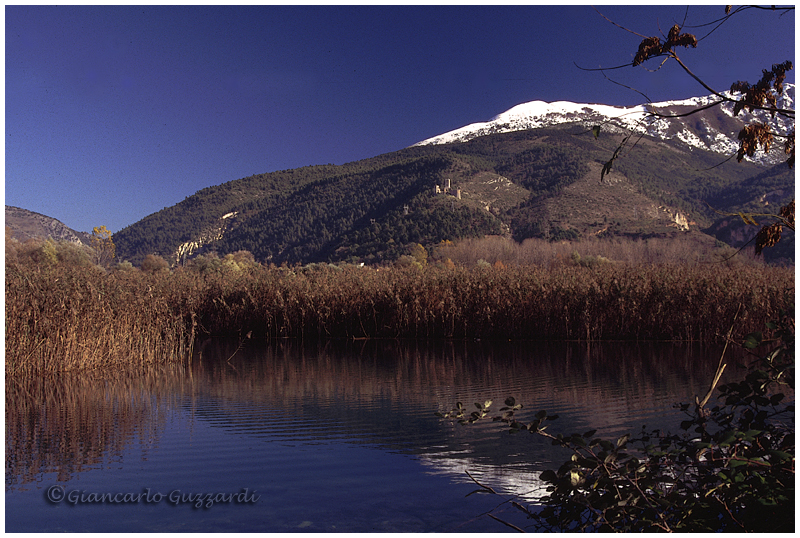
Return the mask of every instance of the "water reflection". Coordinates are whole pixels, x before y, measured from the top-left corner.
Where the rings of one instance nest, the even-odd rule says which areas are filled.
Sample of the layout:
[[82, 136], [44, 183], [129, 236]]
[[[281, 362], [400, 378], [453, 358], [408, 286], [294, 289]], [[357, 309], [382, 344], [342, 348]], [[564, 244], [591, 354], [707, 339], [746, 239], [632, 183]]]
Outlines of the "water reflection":
[[90, 373], [18, 380], [7, 379], [5, 416], [6, 434], [6, 492], [26, 484], [40, 481], [43, 473], [56, 473], [57, 480], [64, 481], [83, 471], [94, 468], [107, 459], [117, 458], [126, 450], [135, 445], [144, 456], [156, 445], [165, 426], [166, 418], [178, 400], [183, 382], [184, 368], [149, 368], [143, 371]]
[[[271, 499], [243, 517], [216, 508], [201, 517], [189, 515], [181, 530], [208, 530], [210, 524], [228, 530], [282, 530], [313, 521], [302, 530], [452, 530], [482, 510], [473, 498], [464, 506], [463, 494], [474, 488], [464, 471], [500, 490], [522, 493], [536, 488], [540, 471], [565, 458], [564, 451], [528, 434], [510, 435], [496, 422], [464, 427], [437, 419], [433, 412], [449, 410], [458, 400], [467, 404], [514, 395], [531, 414], [542, 408], [562, 416], [550, 430], [568, 432], [598, 428], [598, 435], [615, 436], [641, 427], [674, 429], [681, 416], [670, 412], [673, 402], [692, 400], [695, 394], [704, 393], [717, 363], [719, 350], [699, 346], [608, 344], [601, 345], [476, 342], [334, 341], [312, 344], [289, 340], [265, 343], [210, 340], [199, 346], [192, 365], [92, 377], [84, 375], [6, 383], [6, 486], [7, 530], [47, 530], [162, 529], [175, 524], [176, 511], [149, 512], [145, 521], [133, 511], [111, 506], [114, 524], [89, 528], [73, 514], [59, 512], [53, 527], [45, 526], [38, 515], [56, 513], [39, 491], [56, 481], [81, 486], [180, 484], [224, 488], [252, 484]], [[345, 517], [337, 484], [355, 482], [368, 510]], [[327, 493], [308, 508], [307, 488]], [[501, 530], [485, 522], [471, 524], [466, 530]], [[398, 506], [404, 506], [407, 518], [395, 518]], [[451, 496], [450, 510], [441, 506]]]
[[532, 411], [545, 408], [568, 416], [576, 428], [584, 421], [605, 435], [613, 435], [645, 421], [652, 427], [665, 426], [663, 411], [677, 401], [689, 401], [694, 395], [705, 391], [718, 359], [718, 350], [701, 347], [655, 344], [620, 344], [590, 345], [575, 343], [539, 345], [506, 344], [475, 342], [437, 342], [433, 344], [375, 340], [359, 342], [330, 342], [312, 346], [289, 340], [265, 348], [253, 347], [237, 352], [230, 361], [218, 360], [236, 350], [234, 342], [212, 341], [201, 352], [206, 355], [193, 366], [194, 377], [204, 396], [228, 403], [236, 402], [236, 410], [225, 408], [225, 420], [232, 422], [247, 414], [241, 407], [246, 401], [261, 411], [278, 408], [295, 411], [290, 415], [268, 421], [273, 434], [293, 435], [293, 425], [300, 419], [313, 430], [300, 433], [301, 438], [309, 435], [354, 437], [386, 443], [397, 448], [418, 445], [414, 439], [435, 424], [440, 431], [439, 421], [429, 419], [432, 410], [449, 410], [459, 399], [467, 403], [495, 399], [498, 403], [511, 394]]

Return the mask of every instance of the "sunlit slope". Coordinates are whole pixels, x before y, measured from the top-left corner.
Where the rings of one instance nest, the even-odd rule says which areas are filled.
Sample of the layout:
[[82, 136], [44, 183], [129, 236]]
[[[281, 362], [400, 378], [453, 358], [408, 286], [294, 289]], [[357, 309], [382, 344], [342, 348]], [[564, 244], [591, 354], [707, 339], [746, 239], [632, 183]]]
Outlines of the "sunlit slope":
[[210, 250], [221, 255], [247, 249], [260, 261], [292, 264], [324, 261], [387, 262], [407, 253], [414, 243], [430, 247], [443, 241], [487, 235], [505, 235], [521, 241], [529, 236], [561, 241], [600, 235], [630, 237], [703, 232], [720, 218], [707, 204], [720, 211], [736, 210], [744, 202], [751, 208], [779, 204], [793, 196], [793, 174], [778, 167], [773, 171], [753, 163], [725, 162], [719, 154], [645, 136], [628, 145], [605, 180], [600, 182], [600, 169], [617, 148], [623, 136], [602, 132], [598, 138], [582, 126], [565, 124], [553, 127], [483, 136], [461, 143], [419, 146], [347, 164], [315, 166], [258, 175], [203, 189], [176, 205], [149, 216], [113, 235], [120, 257], [138, 263], [148, 254], [159, 254], [174, 263]]

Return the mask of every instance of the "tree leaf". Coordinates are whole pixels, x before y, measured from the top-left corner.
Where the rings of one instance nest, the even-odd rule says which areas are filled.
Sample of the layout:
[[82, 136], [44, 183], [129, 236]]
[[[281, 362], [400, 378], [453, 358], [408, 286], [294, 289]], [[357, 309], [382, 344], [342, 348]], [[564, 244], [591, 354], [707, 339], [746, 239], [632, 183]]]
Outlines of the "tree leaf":
[[612, 159], [605, 163], [601, 171], [601, 184], [603, 180], [606, 174], [610, 173], [613, 165], [613, 160], [615, 159]]
[[745, 224], [758, 226], [758, 224], [751, 215], [746, 214], [739, 210], [738, 215], [741, 217]]
[[558, 481], [558, 477], [556, 473], [552, 470], [545, 470], [540, 474], [539, 478], [545, 482], [554, 484]]
[[763, 336], [761, 332], [753, 332], [755, 333], [748, 334], [743, 345], [746, 349], [752, 349], [760, 345], [763, 340]]
[[789, 461], [794, 460], [795, 456], [786, 452], [775, 450], [768, 450], [769, 454], [775, 457], [780, 461]]

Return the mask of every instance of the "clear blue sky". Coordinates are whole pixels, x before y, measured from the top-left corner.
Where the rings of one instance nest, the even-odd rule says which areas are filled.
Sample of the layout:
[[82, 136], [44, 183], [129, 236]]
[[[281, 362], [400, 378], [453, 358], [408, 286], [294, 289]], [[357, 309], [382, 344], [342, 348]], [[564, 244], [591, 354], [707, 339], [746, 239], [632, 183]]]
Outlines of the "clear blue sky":
[[[181, 7], [5, 6], [5, 74], [5, 203], [49, 215], [82, 232], [103, 224], [115, 232], [206, 187], [255, 174], [317, 164], [340, 164], [398, 150], [430, 137], [475, 122], [484, 121], [516, 105], [533, 100], [586, 102], [619, 105], [641, 104], [642, 96], [605, 80], [601, 73], [580, 71], [575, 65], [606, 68], [630, 62], [641, 40], [604, 20], [591, 6], [546, 7], [383, 6], [379, 7], [309, 6]], [[795, 57], [794, 12], [782, 17], [773, 12], [750, 11], [732, 19], [693, 49], [679, 54], [711, 86], [723, 90], [736, 80], [758, 81], [762, 69]], [[707, 94], [673, 64], [656, 73], [633, 67], [607, 72], [610, 77], [647, 93], [653, 102]], [[597, 9], [620, 24], [646, 35], [657, 35], [685, 17], [685, 6], [602, 6]], [[689, 7], [688, 24], [707, 22], [723, 15], [723, 7]], [[700, 38], [709, 29], [692, 29]]]

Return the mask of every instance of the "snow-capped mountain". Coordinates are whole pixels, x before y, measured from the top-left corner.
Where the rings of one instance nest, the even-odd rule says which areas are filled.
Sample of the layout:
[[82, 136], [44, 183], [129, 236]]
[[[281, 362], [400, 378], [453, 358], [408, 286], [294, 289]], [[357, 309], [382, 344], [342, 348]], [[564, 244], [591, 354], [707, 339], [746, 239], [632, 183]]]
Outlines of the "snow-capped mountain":
[[[630, 107], [620, 107], [598, 104], [586, 104], [561, 101], [551, 103], [536, 101], [520, 104], [486, 122], [476, 123], [418, 142], [414, 145], [442, 144], [467, 141], [483, 135], [547, 127], [559, 124], [576, 122], [588, 128], [598, 125], [606, 132], [643, 132], [658, 139], [680, 141], [690, 146], [728, 155], [735, 153], [739, 147], [737, 136], [744, 124], [750, 122], [754, 116], [760, 120], [772, 123], [776, 133], [788, 133], [794, 130], [794, 121], [778, 114], [773, 118], [766, 112], [756, 112], [752, 114], [742, 111], [737, 116], [733, 115], [733, 103], [726, 103], [685, 117], [667, 118], [653, 116], [652, 111], [664, 114], [679, 114], [718, 101], [718, 97], [712, 95], [683, 100], [652, 103]], [[795, 84], [784, 84], [784, 92], [777, 102], [780, 108], [794, 110]], [[775, 144], [769, 155], [757, 154], [757, 160], [766, 164], [772, 164], [786, 159], [781, 144]], [[725, 93], [728, 97], [738, 98], [737, 94]]]

